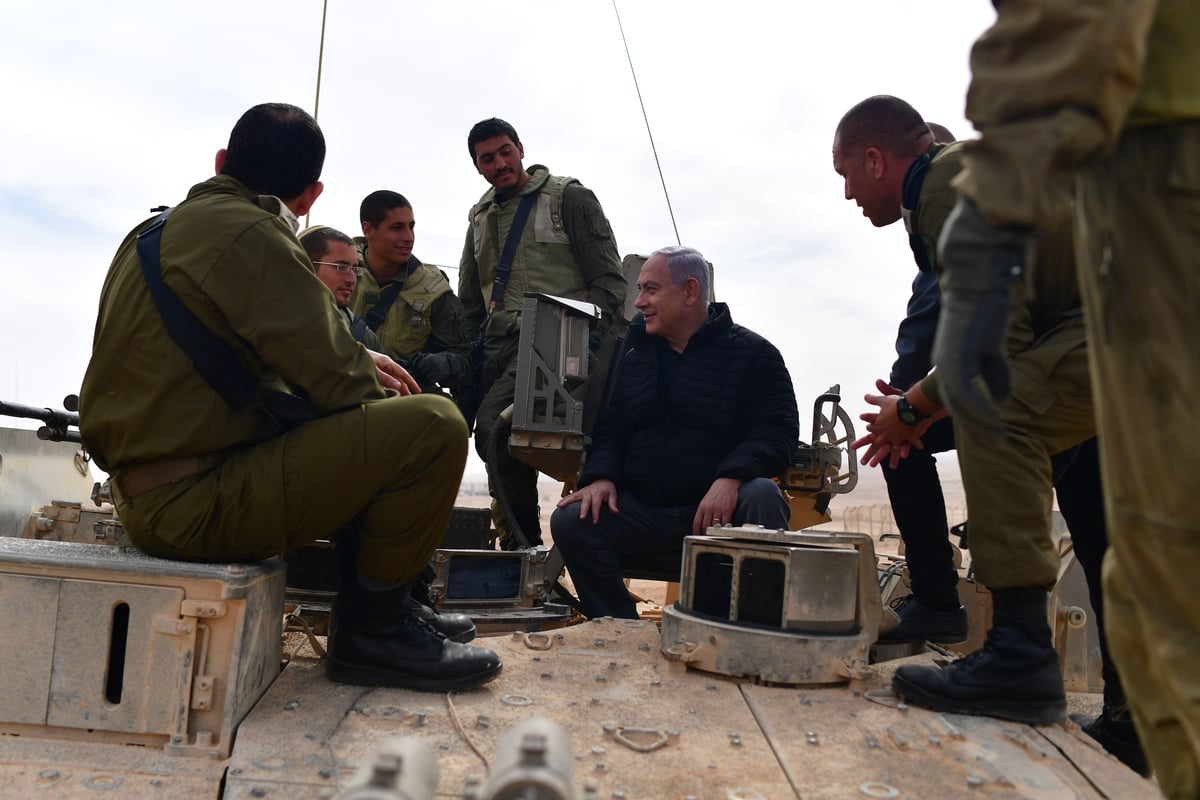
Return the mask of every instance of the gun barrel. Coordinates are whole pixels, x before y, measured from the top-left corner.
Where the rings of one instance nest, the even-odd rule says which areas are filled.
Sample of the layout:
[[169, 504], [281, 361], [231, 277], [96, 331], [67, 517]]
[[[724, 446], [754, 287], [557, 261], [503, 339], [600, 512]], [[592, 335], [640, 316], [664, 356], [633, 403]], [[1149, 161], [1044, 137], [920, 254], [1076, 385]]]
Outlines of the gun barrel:
[[[48, 441], [82, 443], [78, 432], [79, 416], [76, 412], [48, 408], [39, 408], [0, 400], [0, 415], [40, 420], [45, 424], [36, 432], [39, 439]], [[72, 426], [77, 430], [69, 430]]]
[[0, 400], [0, 415], [34, 419], [40, 420], [50, 427], [63, 428], [70, 426], [79, 427], [79, 417], [78, 413], [49, 408], [39, 408]]

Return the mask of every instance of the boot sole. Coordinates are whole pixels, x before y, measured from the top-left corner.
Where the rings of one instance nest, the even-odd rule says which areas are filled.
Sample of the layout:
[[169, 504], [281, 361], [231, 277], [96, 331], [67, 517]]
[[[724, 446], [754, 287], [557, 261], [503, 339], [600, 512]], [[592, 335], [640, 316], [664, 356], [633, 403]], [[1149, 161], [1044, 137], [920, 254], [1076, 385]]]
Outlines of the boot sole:
[[900, 696], [928, 710], [979, 716], [985, 716], [1034, 725], [1048, 725], [1066, 721], [1066, 699], [1043, 702], [1008, 700], [967, 703], [928, 693], [922, 688], [906, 680], [896, 673], [893, 677], [893, 688]]
[[333, 682], [352, 685], [367, 686], [376, 686], [409, 689], [417, 691], [441, 693], [473, 688], [484, 684], [494, 679], [502, 671], [502, 664], [498, 664], [493, 668], [472, 675], [454, 679], [434, 678], [424, 678], [386, 670], [358, 666], [341, 662], [334, 658], [326, 657], [326, 676]]
[[965, 642], [970, 638], [967, 632], [960, 633], [945, 633], [924, 637], [896, 639], [887, 639], [880, 637], [875, 643], [881, 645], [914, 644], [924, 642], [929, 642], [937, 644], [959, 644]]

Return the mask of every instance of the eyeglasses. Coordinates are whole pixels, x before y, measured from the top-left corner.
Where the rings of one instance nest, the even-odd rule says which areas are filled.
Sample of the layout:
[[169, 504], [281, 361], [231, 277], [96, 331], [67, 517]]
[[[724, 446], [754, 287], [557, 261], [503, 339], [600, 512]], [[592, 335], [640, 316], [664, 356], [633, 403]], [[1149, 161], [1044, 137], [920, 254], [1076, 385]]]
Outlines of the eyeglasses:
[[340, 274], [345, 274], [352, 271], [357, 277], [361, 277], [365, 273], [365, 268], [359, 265], [354, 265], [344, 262], [335, 262], [313, 261], [313, 264], [319, 266], [328, 266], [333, 268]]

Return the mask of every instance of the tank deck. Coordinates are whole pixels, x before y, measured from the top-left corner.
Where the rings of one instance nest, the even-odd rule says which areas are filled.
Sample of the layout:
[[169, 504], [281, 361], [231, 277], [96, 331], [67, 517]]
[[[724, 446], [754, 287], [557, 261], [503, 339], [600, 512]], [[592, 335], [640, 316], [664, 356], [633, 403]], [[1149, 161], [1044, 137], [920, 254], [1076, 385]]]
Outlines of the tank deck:
[[870, 678], [841, 687], [793, 688], [764, 686], [688, 670], [661, 657], [654, 623], [603, 619], [542, 634], [484, 638], [506, 664], [500, 678], [476, 691], [447, 695], [337, 685], [325, 679], [321, 662], [304, 646], [240, 725], [231, 757], [225, 761], [171, 756], [151, 748], [15, 737], [0, 738], [0, 797], [52, 797], [195, 798], [316, 800], [336, 797], [379, 741], [394, 734], [419, 736], [437, 756], [440, 773], [437, 797], [462, 797], [469, 776], [486, 777], [500, 738], [513, 725], [535, 714], [552, 719], [569, 731], [575, 787], [594, 786], [597, 798], [740, 800], [883, 798], [1159, 798], [1156, 788], [1104, 753], [1070, 723], [1036, 728], [984, 718], [941, 714], [901, 705], [887, 688], [893, 668], [909, 659], [872, 666]]
[[482, 640], [502, 654], [505, 672], [486, 687], [460, 694], [436, 695], [389, 689], [365, 689], [328, 683], [316, 658], [297, 657], [241, 726], [229, 766], [225, 798], [285, 797], [294, 800], [329, 797], [347, 782], [373, 745], [390, 734], [419, 735], [437, 753], [440, 772], [438, 797], [460, 797], [469, 776], [485, 777], [502, 733], [518, 722], [536, 714], [556, 721], [570, 733], [576, 787], [592, 784], [600, 798], [738, 798], [1020, 798], [1141, 798], [1158, 796], [1153, 786], [1104, 753], [1071, 724], [1036, 728], [984, 718], [941, 714], [899, 704], [888, 688], [896, 661], [872, 667], [872, 678], [848, 686], [804, 689], [764, 686], [691, 671], [660, 656], [658, 631], [652, 623], [604, 619], [543, 634], [496, 637]]

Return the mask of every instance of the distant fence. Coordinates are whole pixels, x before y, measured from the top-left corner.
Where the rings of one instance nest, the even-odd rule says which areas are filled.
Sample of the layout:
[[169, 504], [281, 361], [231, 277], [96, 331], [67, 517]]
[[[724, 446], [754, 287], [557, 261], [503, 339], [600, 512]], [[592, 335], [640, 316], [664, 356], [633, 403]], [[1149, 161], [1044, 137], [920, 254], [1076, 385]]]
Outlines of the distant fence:
[[[890, 505], [886, 504], [851, 506], [841, 509], [832, 509], [833, 525], [840, 529], [868, 534], [877, 537], [883, 533], [898, 532]], [[967, 519], [966, 505], [947, 506], [947, 518], [951, 526], [958, 524]]]

